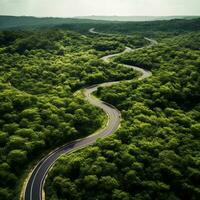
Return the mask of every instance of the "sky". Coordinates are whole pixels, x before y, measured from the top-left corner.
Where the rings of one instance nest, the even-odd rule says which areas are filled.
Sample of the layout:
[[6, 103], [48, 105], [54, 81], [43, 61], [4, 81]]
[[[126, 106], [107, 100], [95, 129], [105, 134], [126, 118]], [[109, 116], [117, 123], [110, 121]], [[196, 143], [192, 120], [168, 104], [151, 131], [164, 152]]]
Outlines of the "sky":
[[31, 16], [35, 16], [42, 17], [46, 16], [63, 17], [86, 16], [92, 15], [111, 16], [109, 15], [128, 16], [159, 16], [182, 15], [200, 15], [200, 0], [0, 0], [0, 15]]

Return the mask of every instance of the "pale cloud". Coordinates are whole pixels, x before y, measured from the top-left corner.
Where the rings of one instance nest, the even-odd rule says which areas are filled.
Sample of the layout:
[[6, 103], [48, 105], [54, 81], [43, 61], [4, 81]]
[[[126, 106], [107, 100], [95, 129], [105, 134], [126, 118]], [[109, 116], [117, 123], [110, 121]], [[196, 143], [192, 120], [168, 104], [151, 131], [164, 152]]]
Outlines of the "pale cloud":
[[41, 16], [50, 16], [69, 17], [74, 16], [97, 15], [125, 15], [123, 16], [137, 15], [144, 16], [149, 15], [153, 16], [160, 15], [200, 15], [200, 0], [137, 0], [0, 0], [0, 15], [18, 15]]

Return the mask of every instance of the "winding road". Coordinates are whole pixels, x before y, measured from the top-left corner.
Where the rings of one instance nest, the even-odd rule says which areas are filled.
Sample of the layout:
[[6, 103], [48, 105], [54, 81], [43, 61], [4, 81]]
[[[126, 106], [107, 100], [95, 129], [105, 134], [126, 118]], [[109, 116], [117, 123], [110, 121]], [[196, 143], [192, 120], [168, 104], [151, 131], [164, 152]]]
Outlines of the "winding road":
[[[113, 106], [105, 102], [103, 102], [92, 95], [92, 93], [96, 91], [99, 87], [108, 87], [119, 82], [108, 82], [103, 84], [94, 85], [84, 89], [84, 95], [87, 101], [91, 103], [91, 104], [104, 110], [104, 111], [108, 116], [108, 122], [106, 127], [100, 130], [94, 134], [82, 139], [79, 139], [62, 146], [56, 149], [49, 154], [41, 160], [33, 170], [30, 175], [26, 184], [25, 189], [23, 193], [23, 200], [43, 200], [42, 193], [45, 178], [50, 168], [61, 155], [72, 152], [85, 147], [94, 143], [95, 143], [98, 138], [103, 138], [115, 132], [119, 128], [121, 116], [120, 112]], [[144, 79], [152, 75], [151, 72], [138, 67], [127, 65], [123, 65], [126, 67], [131, 68], [138, 71], [142, 74], [139, 79], [140, 80]], [[139, 50], [137, 49], [132, 49], [126, 46], [126, 49], [121, 53], [106, 56], [100, 59], [106, 62], [109, 62], [109, 59], [127, 52]], [[151, 39], [145, 38], [147, 40], [151, 43], [148, 47], [157, 44], [157, 42]], [[94, 28], [93, 28], [88, 31], [93, 34], [102, 34], [97, 32], [96, 32]]]

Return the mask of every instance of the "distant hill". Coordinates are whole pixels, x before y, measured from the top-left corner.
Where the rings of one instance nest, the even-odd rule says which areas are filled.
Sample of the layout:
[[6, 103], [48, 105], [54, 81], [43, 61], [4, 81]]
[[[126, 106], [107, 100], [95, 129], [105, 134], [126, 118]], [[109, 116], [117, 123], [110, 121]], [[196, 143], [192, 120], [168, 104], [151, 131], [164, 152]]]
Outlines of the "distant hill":
[[169, 32], [178, 33], [194, 31], [200, 31], [200, 18], [195, 18], [197, 19], [177, 19], [153, 21], [132, 22], [128, 21], [129, 22], [121, 21], [95, 21], [95, 23], [91, 24], [92, 23], [77, 24], [79, 23], [73, 24], [64, 24], [59, 27], [62, 28], [79, 31], [80, 32], [84, 32], [88, 31], [88, 29], [92, 27], [96, 29], [96, 30], [100, 32], [115, 33], [132, 34], [136, 32], [150, 33], [157, 32]]
[[[93, 19], [63, 18], [48, 18], [26, 17], [2, 16], [0, 16], [0, 30], [11, 29], [20, 29], [51, 28], [60, 28], [64, 29], [73, 30], [84, 33], [88, 32], [88, 29], [92, 28], [92, 27], [99, 31], [112, 33], [119, 32], [123, 33], [144, 32], [164, 31], [171, 32], [176, 32], [195, 31], [200, 30], [200, 17], [194, 19], [190, 17], [184, 17], [188, 19], [173, 19], [167, 20], [167, 18], [160, 20], [150, 21], [110, 21]], [[150, 18], [153, 20], [153, 17]]]
[[85, 19], [98, 20], [115, 21], [152, 21], [163, 20], [180, 19], [190, 19], [199, 18], [200, 16], [79, 16], [81, 17], [76, 17], [74, 18], [81, 19]]
[[[58, 18], [50, 17], [42, 18], [34, 17], [18, 16], [20, 17], [12, 16], [0, 16], [0, 29], [17, 28], [32, 27], [30, 28], [38, 27], [42, 27], [46, 26], [51, 27], [64, 24], [83, 23], [96, 23], [96, 21], [92, 20], [85, 19], [67, 18]], [[97, 22], [100, 23], [100, 21]]]
[[129, 21], [137, 22], [140, 21], [153, 21], [162, 20], [181, 19], [190, 19], [199, 18], [196, 16], [176, 16], [164, 17], [136, 16], [132, 16], [128, 17], [124, 16], [87, 16], [83, 17], [67, 18], [61, 18], [47, 17], [43, 18], [24, 16], [18, 16], [20, 17], [14, 16], [1, 16], [0, 14], [0, 29], [17, 28], [22, 28], [27, 27], [31, 28], [40, 27], [44, 27], [46, 26], [51, 27], [58, 26], [64, 24], [102, 24], [109, 23], [112, 21], [120, 22], [121, 20], [122, 22]]

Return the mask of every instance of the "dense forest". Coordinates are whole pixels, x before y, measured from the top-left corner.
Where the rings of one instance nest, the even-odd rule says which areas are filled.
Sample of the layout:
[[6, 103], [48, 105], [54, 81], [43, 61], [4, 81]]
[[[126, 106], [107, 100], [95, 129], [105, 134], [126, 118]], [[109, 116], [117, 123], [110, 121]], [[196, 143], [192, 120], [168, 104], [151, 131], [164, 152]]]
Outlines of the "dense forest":
[[103, 200], [111, 199], [116, 200], [139, 200], [143, 199], [148, 200], [155, 199], [192, 200], [196, 200], [200, 198], [200, 173], [199, 162], [200, 142], [199, 138], [200, 130], [200, 59], [200, 33], [196, 32], [182, 35], [162, 40], [159, 45], [135, 52], [131, 52], [113, 59], [113, 63], [122, 63], [136, 65], [150, 70], [154, 73], [152, 77], [142, 81], [135, 80], [115, 85], [109, 88], [100, 88], [96, 94], [103, 100], [116, 106], [122, 113], [123, 120], [121, 128], [113, 135], [106, 139], [101, 139], [94, 145], [76, 153], [69, 155], [62, 156], [57, 162], [48, 177], [45, 190], [48, 199], [92, 200], [96, 199]]
[[[200, 148], [199, 138], [200, 128], [200, 78], [199, 74], [200, 58], [200, 19], [184, 20], [175, 20], [155, 22], [111, 22], [71, 19], [67, 23], [63, 20], [59, 22], [54, 19], [46, 19], [42, 22], [38, 19], [18, 17], [15, 22], [17, 28], [0, 31], [0, 200], [13, 200], [18, 199], [25, 179], [30, 171], [42, 156], [59, 146], [68, 142], [91, 134], [106, 124], [107, 120], [104, 112], [85, 101], [82, 88], [95, 84], [113, 81], [132, 80], [128, 82], [122, 82], [109, 88], [99, 88], [95, 95], [117, 107], [122, 112], [122, 121], [121, 126], [117, 133], [104, 140], [98, 140], [96, 144], [85, 149], [69, 155], [62, 156], [51, 170], [45, 185], [46, 199], [57, 200], [71, 199], [104, 200], [111, 199], [116, 200], [149, 199], [195, 200], [200, 198], [200, 172], [199, 168], [200, 160], [199, 156]], [[152, 36], [159, 41], [159, 45], [124, 54], [115, 58], [110, 63], [104, 62], [99, 58], [109, 54], [122, 52], [126, 47], [137, 48], [149, 45], [144, 36]], [[152, 77], [142, 81], [137, 80], [139, 74], [132, 69], [124, 67], [123, 64], [135, 65], [152, 71]], [[12, 17], [4, 17], [0, 22], [6, 26], [1, 29], [13, 27]], [[115, 33], [110, 35], [90, 34], [88, 29], [93, 27], [100, 31]], [[10, 26], [4, 24], [9, 20]], [[31, 26], [35, 28], [26, 29]]]
[[60, 145], [75, 139], [83, 137], [92, 133], [102, 126], [105, 121], [105, 114], [100, 110], [92, 106], [84, 100], [81, 90], [83, 87], [102, 82], [127, 79], [131, 79], [137, 76], [136, 72], [130, 69], [123, 67], [116, 63], [109, 64], [102, 61], [98, 58], [111, 53], [115, 53], [123, 51], [126, 45], [133, 47], [140, 47], [147, 43], [141, 35], [136, 35], [132, 38], [119, 36], [115, 37], [111, 37], [90, 35], [85, 36], [78, 33], [57, 29], [48, 29], [50, 30], [26, 31], [4, 31], [0, 32], [0, 125], [0, 199], [12, 199], [17, 198], [15, 194], [19, 192], [24, 181], [23, 175], [43, 153]]
[[200, 30], [200, 17], [188, 17], [185, 19], [177, 18], [169, 20], [165, 20], [165, 18], [161, 18], [157, 21], [148, 21], [146, 20], [141, 22], [127, 21], [115, 21], [97, 20], [77, 18], [50, 18], [52, 17], [47, 18], [25, 17], [0, 16], [0, 30], [9, 29], [14, 30], [18, 29], [19, 30], [30, 29], [34, 30], [39, 28], [40, 29], [58, 27], [64, 29], [71, 30], [79, 32], [86, 34], [91, 27], [93, 27], [102, 32], [112, 33], [135, 34], [136, 32], [145, 33], [146, 36], [148, 33], [161, 32], [172, 32], [175, 34], [182, 32], [195, 31]]

